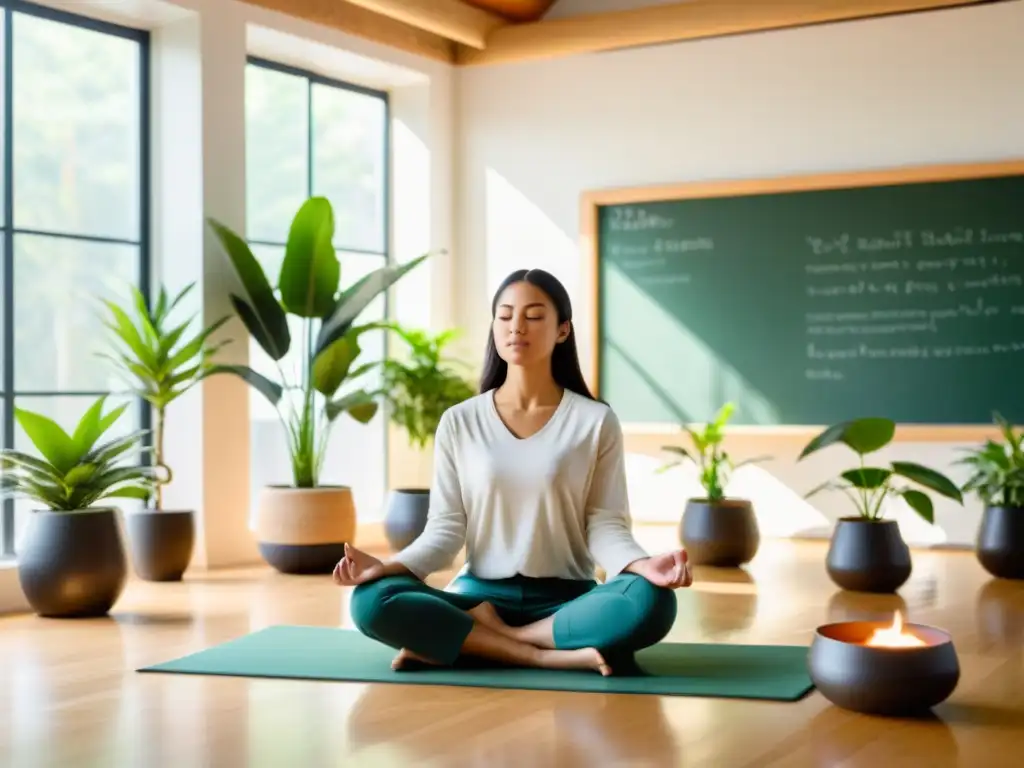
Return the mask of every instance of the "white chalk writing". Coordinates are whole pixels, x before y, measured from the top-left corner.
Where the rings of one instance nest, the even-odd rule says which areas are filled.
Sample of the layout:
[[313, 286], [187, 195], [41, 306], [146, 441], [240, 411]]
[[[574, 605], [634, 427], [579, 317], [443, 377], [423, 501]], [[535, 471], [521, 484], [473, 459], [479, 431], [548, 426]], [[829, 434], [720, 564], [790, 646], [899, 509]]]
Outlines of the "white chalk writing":
[[615, 207], [610, 210], [609, 226], [612, 231], [646, 231], [671, 229], [674, 224], [673, 220], [638, 207]]

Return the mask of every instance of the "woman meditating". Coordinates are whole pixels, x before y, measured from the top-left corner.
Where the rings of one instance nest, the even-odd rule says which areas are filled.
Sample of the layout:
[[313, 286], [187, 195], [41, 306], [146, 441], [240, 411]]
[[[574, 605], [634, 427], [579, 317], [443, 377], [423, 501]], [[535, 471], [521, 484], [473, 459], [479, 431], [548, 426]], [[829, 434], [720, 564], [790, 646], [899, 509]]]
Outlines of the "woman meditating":
[[[663, 640], [675, 621], [677, 605], [673, 589], [691, 585], [692, 575], [683, 549], [651, 557], [633, 539], [628, 504], [621, 428], [612, 410], [590, 394], [579, 368], [569, 295], [556, 278], [542, 270], [519, 270], [505, 279], [492, 301], [492, 325], [479, 394], [444, 412], [436, 431], [434, 472], [427, 525], [417, 540], [385, 562], [348, 545], [333, 574], [337, 585], [354, 585], [351, 608], [354, 624], [366, 635], [399, 651], [392, 665], [397, 670], [416, 663], [447, 666], [466, 658], [481, 658], [512, 665], [559, 669], [592, 669], [606, 675], [631, 665], [633, 652]], [[449, 567], [464, 545], [467, 551], [466, 567], [444, 591], [425, 585], [426, 576]], [[595, 564], [606, 570], [605, 583], [595, 581]]]

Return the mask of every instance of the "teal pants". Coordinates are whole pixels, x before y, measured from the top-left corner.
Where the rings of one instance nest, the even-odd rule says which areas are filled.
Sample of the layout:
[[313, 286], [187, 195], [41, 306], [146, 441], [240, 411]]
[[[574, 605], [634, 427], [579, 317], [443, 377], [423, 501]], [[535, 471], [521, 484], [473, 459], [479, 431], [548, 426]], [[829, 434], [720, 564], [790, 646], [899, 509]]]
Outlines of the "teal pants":
[[516, 577], [498, 580], [479, 579], [467, 573], [459, 576], [446, 590], [436, 589], [411, 576], [393, 576], [355, 587], [350, 607], [355, 626], [365, 635], [398, 650], [403, 648], [443, 664], [454, 664], [474, 623], [466, 611], [484, 602], [491, 602], [504, 622], [512, 626], [522, 626], [554, 615], [553, 634], [556, 649], [596, 648], [603, 653], [631, 656], [635, 651], [656, 644], [667, 635], [677, 616], [677, 602], [673, 590], [656, 586], [636, 574], [620, 574], [602, 585], [592, 580]]

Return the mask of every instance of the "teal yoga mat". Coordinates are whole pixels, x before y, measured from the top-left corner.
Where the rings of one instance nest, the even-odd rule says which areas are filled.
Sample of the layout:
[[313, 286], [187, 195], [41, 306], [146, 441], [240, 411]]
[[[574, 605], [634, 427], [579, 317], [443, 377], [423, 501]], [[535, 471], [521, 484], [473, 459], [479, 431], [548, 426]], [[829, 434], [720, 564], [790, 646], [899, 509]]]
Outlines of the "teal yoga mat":
[[808, 649], [804, 646], [774, 646], [684, 643], [662, 643], [636, 654], [641, 674], [604, 677], [593, 671], [555, 671], [504, 667], [426, 668], [395, 672], [389, 667], [395, 651], [352, 630], [309, 626], [273, 626], [178, 659], [142, 668], [139, 672], [301, 679], [307, 680], [460, 686], [516, 689], [734, 698], [797, 701], [813, 688], [806, 666]]

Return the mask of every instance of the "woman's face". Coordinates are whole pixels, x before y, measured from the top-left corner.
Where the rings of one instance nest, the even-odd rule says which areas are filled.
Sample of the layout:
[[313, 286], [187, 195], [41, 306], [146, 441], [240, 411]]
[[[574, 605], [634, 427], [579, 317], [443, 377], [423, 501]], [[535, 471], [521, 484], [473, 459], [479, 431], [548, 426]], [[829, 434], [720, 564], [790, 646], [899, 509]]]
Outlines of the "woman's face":
[[527, 282], [519, 282], [509, 285], [500, 295], [496, 306], [492, 329], [495, 346], [500, 357], [510, 365], [529, 367], [549, 360], [557, 343], [564, 341], [569, 332], [570, 323], [559, 324], [557, 312], [550, 298], [537, 287]]

